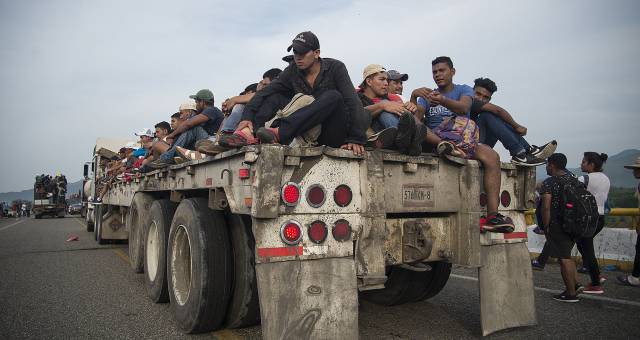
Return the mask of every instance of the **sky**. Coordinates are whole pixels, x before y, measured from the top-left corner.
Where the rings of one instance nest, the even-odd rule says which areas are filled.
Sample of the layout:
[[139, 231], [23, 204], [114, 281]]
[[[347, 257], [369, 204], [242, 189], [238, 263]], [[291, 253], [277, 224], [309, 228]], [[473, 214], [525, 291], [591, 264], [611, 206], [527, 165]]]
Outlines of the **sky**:
[[[475, 78], [488, 76], [499, 85], [492, 102], [507, 109], [521, 125], [528, 127], [527, 141], [539, 145], [556, 138], [559, 151], [568, 155], [569, 165], [576, 168], [584, 151], [598, 151], [612, 155], [626, 149], [640, 148], [640, 121], [637, 99], [640, 95], [640, 1], [466, 1], [212, 1], [63, 1], [0, 1], [0, 143], [5, 151], [0, 166], [0, 192], [24, 190], [32, 186], [35, 174], [62, 172], [71, 182], [81, 178], [83, 162], [90, 160], [96, 137], [135, 138], [134, 133], [168, 119], [188, 97], [204, 87], [212, 90], [218, 106], [224, 99], [237, 94], [272, 67], [285, 68], [282, 58], [296, 33], [311, 29], [320, 39], [321, 56], [343, 60], [355, 86], [361, 82], [364, 66], [374, 63], [409, 74], [404, 95], [408, 99], [411, 90], [424, 86], [433, 88], [430, 60], [443, 54], [452, 57], [456, 70], [455, 83], [472, 85]], [[496, 148], [504, 162], [509, 160], [508, 153], [499, 143]]]

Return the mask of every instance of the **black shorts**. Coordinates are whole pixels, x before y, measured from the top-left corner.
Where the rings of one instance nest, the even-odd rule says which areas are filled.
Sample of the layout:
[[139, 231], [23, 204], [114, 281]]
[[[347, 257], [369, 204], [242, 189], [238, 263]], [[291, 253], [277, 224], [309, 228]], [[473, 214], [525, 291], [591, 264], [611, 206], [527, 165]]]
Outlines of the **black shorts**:
[[550, 230], [544, 230], [547, 232], [546, 237], [546, 247], [548, 247], [549, 256], [554, 257], [560, 259], [571, 259], [571, 252], [575, 244], [575, 240], [567, 233], [563, 230], [562, 226], [558, 224], [555, 224], [547, 228]]

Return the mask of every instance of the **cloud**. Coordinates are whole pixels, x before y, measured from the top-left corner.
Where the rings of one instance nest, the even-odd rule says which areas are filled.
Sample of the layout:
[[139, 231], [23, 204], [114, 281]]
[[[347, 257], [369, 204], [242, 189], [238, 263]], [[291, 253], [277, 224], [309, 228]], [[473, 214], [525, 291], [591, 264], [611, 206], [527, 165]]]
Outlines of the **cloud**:
[[[259, 79], [266, 69], [286, 66], [280, 60], [293, 36], [300, 31], [313, 30], [320, 39], [322, 55], [345, 61], [353, 83], [360, 83], [363, 66], [374, 62], [410, 74], [405, 92], [421, 86], [434, 87], [430, 72], [430, 61], [439, 54], [452, 56], [457, 70], [455, 82], [471, 84], [476, 77], [489, 76], [499, 84], [493, 101], [511, 111], [517, 120], [529, 128], [528, 140], [537, 145], [555, 137], [573, 165], [585, 149], [612, 153], [637, 146], [637, 133], [640, 127], [635, 101], [639, 93], [640, 65], [636, 62], [640, 25], [635, 14], [640, 6], [631, 0], [612, 4], [593, 1], [534, 2], [420, 1], [337, 1], [301, 3], [289, 1], [263, 2], [255, 1], [233, 2], [215, 1], [149, 2], [127, 1], [95, 2], [60, 1], [52, 2], [0, 2], [0, 38], [4, 42], [0, 54], [0, 111], [2, 115], [0, 142], [12, 156], [0, 165], [0, 191], [28, 188], [35, 173], [62, 171], [72, 180], [80, 177], [83, 162], [88, 159], [97, 136], [132, 137], [133, 132], [167, 119], [188, 96], [201, 88], [213, 89], [218, 103]], [[509, 159], [505, 149], [498, 147], [503, 159]]]

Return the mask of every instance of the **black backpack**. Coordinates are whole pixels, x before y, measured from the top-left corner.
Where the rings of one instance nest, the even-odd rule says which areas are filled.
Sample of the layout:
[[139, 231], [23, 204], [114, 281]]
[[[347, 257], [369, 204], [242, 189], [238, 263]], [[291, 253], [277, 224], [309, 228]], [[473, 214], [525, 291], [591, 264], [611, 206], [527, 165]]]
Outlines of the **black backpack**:
[[562, 211], [561, 216], [564, 231], [575, 238], [593, 237], [597, 228], [599, 216], [597, 204], [594, 195], [587, 190], [585, 184], [581, 183], [574, 177], [559, 180], [562, 185], [561, 201], [560, 202]]

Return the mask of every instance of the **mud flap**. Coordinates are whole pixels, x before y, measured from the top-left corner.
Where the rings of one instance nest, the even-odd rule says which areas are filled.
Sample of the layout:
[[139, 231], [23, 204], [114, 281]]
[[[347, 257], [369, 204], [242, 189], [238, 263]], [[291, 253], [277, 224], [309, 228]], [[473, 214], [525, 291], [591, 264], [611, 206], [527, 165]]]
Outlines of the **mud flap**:
[[262, 334], [264, 339], [358, 339], [358, 309], [355, 267], [353, 258], [329, 258], [316, 260], [278, 262], [257, 264], [256, 269], [262, 325]]
[[499, 244], [481, 247], [481, 266], [479, 270], [479, 279], [482, 331], [485, 336], [497, 331], [513, 327], [528, 326], [537, 324], [534, 295], [533, 277], [529, 254], [526, 243]]

